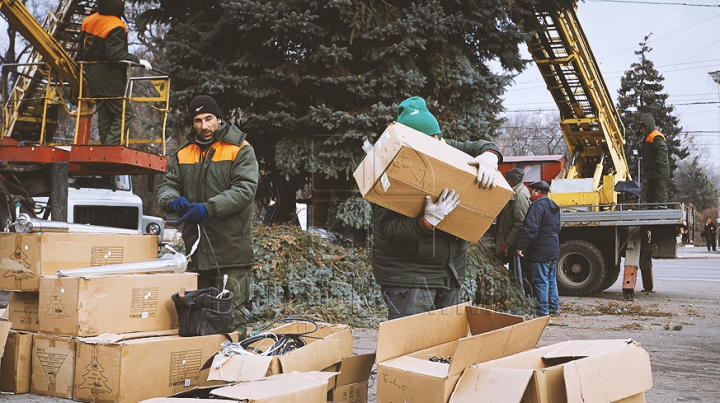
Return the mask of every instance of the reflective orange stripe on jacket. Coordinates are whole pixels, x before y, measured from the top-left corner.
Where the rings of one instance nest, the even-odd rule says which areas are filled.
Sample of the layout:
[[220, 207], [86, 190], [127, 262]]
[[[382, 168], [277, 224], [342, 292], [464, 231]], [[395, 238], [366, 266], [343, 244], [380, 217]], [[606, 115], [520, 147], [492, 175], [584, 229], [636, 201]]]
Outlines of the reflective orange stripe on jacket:
[[[250, 144], [245, 140], [240, 146], [222, 141], [217, 141], [210, 147], [215, 150], [215, 151], [212, 157], [212, 162], [229, 161], [234, 161], [238, 153], [245, 145]], [[179, 164], [194, 164], [200, 162], [205, 156], [208, 153], [209, 149], [204, 151], [196, 144], [191, 144], [178, 151], [177, 155]]]
[[654, 130], [654, 131], [648, 134], [645, 139], [646, 142], [653, 143], [655, 138], [655, 137], [659, 136], [665, 141], [666, 141], [666, 137], [661, 133], [657, 130]]
[[83, 20], [81, 30], [89, 34], [102, 38], [106, 38], [111, 31], [119, 27], [122, 27], [127, 35], [127, 28], [124, 23], [119, 17], [111, 15], [101, 15], [98, 13], [94, 13]]

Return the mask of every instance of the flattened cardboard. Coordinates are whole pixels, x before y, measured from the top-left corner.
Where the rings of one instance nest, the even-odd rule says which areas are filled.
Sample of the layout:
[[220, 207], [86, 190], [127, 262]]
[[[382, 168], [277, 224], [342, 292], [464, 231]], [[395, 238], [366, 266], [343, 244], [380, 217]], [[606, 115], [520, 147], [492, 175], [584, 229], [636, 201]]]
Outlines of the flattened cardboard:
[[[293, 322], [268, 330], [268, 333], [278, 334], [310, 332], [303, 338], [308, 344], [285, 354], [269, 357], [264, 357], [256, 355], [233, 355], [222, 364], [223, 375], [216, 368], [211, 368], [210, 380], [235, 379], [246, 381], [259, 379], [265, 376], [296, 371], [301, 372], [320, 371], [340, 362], [346, 357], [352, 356], [353, 352], [352, 332], [348, 325], [337, 324], [318, 323], [318, 329], [314, 330], [314, 325], [306, 322]], [[261, 341], [251, 346], [260, 349], [267, 348], [269, 344], [265, 341]], [[222, 360], [216, 356], [216, 363]]]
[[0, 289], [12, 291], [39, 291], [40, 276], [56, 276], [57, 270], [72, 269], [113, 264], [145, 261], [157, 258], [158, 250], [157, 236], [143, 235], [110, 234], [62, 233], [2, 233], [0, 237]]
[[292, 403], [305, 402], [309, 403], [326, 402], [327, 394], [327, 379], [320, 379], [306, 373], [293, 372], [289, 373], [279, 374], [262, 379], [219, 388], [212, 391], [211, 395], [234, 399], [248, 403]]
[[[204, 386], [220, 385], [223, 383], [207, 381], [208, 369], [201, 370], [202, 365], [219, 350], [223, 341], [227, 340], [226, 335], [216, 335], [192, 337], [168, 336], [134, 338], [130, 335], [121, 335], [119, 341], [111, 335], [87, 339], [80, 338], [77, 345], [74, 399], [92, 402], [134, 402], [158, 396], [168, 396]], [[233, 340], [237, 340], [237, 333], [232, 333]]]
[[[470, 365], [495, 359], [531, 349], [536, 345], [549, 317], [544, 317], [526, 321], [522, 317], [471, 306], [467, 303], [456, 306], [380, 323], [377, 352], [377, 403], [386, 403], [400, 401], [424, 401], [447, 402], [461, 373]], [[452, 357], [449, 363], [435, 362], [428, 360], [432, 357]]]
[[477, 183], [477, 168], [468, 164], [474, 158], [443, 142], [439, 141], [413, 129], [395, 122], [388, 127], [353, 174], [363, 197], [367, 200], [409, 217], [418, 217], [424, 209], [424, 197], [429, 194], [435, 201], [444, 189], [454, 189], [460, 196], [460, 205], [441, 221], [437, 228], [473, 243], [478, 241], [486, 231], [512, 195], [512, 190], [499, 171], [495, 178], [496, 187], [488, 189], [481, 189]]
[[578, 402], [591, 403], [614, 402], [644, 402], [644, 392], [652, 387], [652, 381], [649, 356], [638, 344], [630, 340], [575, 340], [544, 347], [472, 366], [463, 373], [450, 400], [451, 403], [482, 402], [571, 403]]
[[38, 310], [39, 308], [39, 292], [24, 292], [10, 291], [8, 297], [8, 318], [13, 324], [13, 329], [38, 332], [39, 328]]
[[183, 286], [186, 290], [195, 290], [197, 286], [197, 273], [176, 273], [136, 274], [92, 277], [69, 277], [55, 278], [43, 277], [40, 284], [39, 303], [39, 328], [41, 332], [51, 334], [81, 336], [92, 336], [104, 333], [122, 333], [173, 329], [177, 327], [177, 314], [171, 295], [178, 292]]
[[73, 395], [76, 343], [75, 339], [70, 337], [40, 334], [34, 334], [32, 353], [32, 378], [31, 391], [34, 394], [71, 399]]
[[12, 322], [6, 321], [0, 321], [0, 356], [2, 356], [4, 352], [4, 347], [6, 344], [10, 331], [12, 327]]
[[28, 393], [30, 390], [30, 385], [32, 361], [33, 334], [28, 332], [12, 330], [9, 334], [5, 346], [5, 350], [0, 363], [0, 391], [17, 394]]

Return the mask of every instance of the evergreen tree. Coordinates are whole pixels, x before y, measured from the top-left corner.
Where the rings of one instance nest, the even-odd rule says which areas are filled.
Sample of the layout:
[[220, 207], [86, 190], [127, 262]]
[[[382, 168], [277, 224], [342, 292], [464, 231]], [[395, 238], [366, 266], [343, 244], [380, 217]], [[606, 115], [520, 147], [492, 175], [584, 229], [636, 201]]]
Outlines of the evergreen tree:
[[[621, 79], [621, 85], [618, 91], [618, 108], [620, 112], [622, 121], [626, 129], [626, 138], [625, 151], [627, 156], [632, 156], [632, 150], [637, 150], [641, 155], [643, 138], [639, 133], [638, 122], [642, 115], [649, 114], [653, 116], [658, 130], [666, 137], [670, 160], [670, 200], [676, 199], [677, 190], [672, 179], [679, 161], [685, 158], [689, 155], [688, 147], [681, 144], [681, 130], [678, 118], [672, 115], [676, 107], [667, 104], [668, 94], [663, 93], [664, 88], [663, 84], [664, 78], [655, 68], [654, 63], [647, 58], [652, 50], [647, 44], [650, 34], [640, 44], [640, 50], [634, 52], [639, 57], [639, 61], [631, 64], [630, 68]], [[635, 158], [629, 158], [630, 170], [632, 176], [636, 179], [639, 161]]]
[[697, 211], [718, 207], [718, 189], [712, 182], [699, 164], [699, 157], [695, 156], [691, 162], [684, 161], [680, 163], [674, 178], [674, 183], [676, 190], [676, 201], [684, 203], [691, 203], [695, 206]]
[[[195, 94], [212, 94], [226, 113], [225, 118], [237, 122], [246, 133], [258, 157], [261, 169], [260, 200], [277, 199], [281, 202], [273, 212], [282, 222], [293, 209], [295, 193], [310, 177], [330, 183], [328, 198], [347, 198], [356, 187], [351, 175], [364, 156], [361, 146], [365, 140], [372, 142], [396, 116], [397, 103], [410, 96], [424, 96], [447, 137], [462, 140], [495, 137], [501, 121], [495, 117], [503, 110], [500, 97], [509, 81], [509, 74], [494, 74], [488, 63], [497, 60], [508, 73], [519, 71], [528, 63], [519, 56], [518, 46], [524, 42], [536, 21], [533, 7], [544, 10], [574, 4], [567, 0], [559, 2], [528, 0], [513, 1], [435, 0], [297, 0], [293, 1], [245, 0], [158, 0], [159, 7], [142, 14], [138, 27], [160, 22], [169, 26], [162, 45], [167, 54], [157, 67], [172, 75], [173, 107], [182, 112]], [[363, 217], [367, 214], [337, 214], [331, 211], [330, 215]], [[356, 203], [333, 202], [337, 206], [360, 206]], [[148, 5], [151, 0], [133, 0]]]

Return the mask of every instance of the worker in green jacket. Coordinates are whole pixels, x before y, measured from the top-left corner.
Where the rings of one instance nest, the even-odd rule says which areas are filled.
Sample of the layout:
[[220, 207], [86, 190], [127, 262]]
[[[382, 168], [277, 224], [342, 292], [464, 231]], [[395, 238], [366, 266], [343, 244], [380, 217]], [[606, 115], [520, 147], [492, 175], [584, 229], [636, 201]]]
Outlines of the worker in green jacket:
[[[124, 0], [97, 0], [98, 12], [90, 15], [83, 20], [81, 28], [80, 47], [78, 60], [98, 63], [88, 63], [83, 67], [91, 96], [97, 99], [98, 130], [102, 144], [117, 145], [121, 143], [121, 127], [123, 123], [123, 97], [126, 90], [128, 62], [139, 63], [147, 70], [153, 69], [147, 60], [141, 60], [136, 56], [128, 51], [127, 27], [121, 19], [124, 13]], [[133, 118], [133, 112], [129, 101], [125, 106], [124, 129], [126, 133]]]
[[[465, 276], [468, 242], [435, 228], [458, 204], [461, 196], [446, 188], [435, 203], [426, 195], [424, 211], [419, 217], [407, 217], [378, 205], [373, 205], [374, 223], [372, 254], [372, 263], [375, 279], [380, 285], [383, 298], [388, 308], [388, 318], [393, 319], [455, 305], [460, 303], [460, 285]], [[448, 144], [474, 157], [470, 164], [478, 167], [477, 182], [480, 187], [494, 187], [497, 168], [502, 156], [497, 146], [488, 141], [457, 141], [443, 138], [438, 122], [428, 109], [424, 100], [418, 97], [411, 97], [398, 105], [397, 122], [403, 124]]]
[[654, 118], [650, 115], [643, 115], [638, 123], [640, 135], [644, 137], [643, 146], [642, 172], [646, 180], [646, 203], [668, 203], [668, 197], [669, 159], [668, 147], [665, 136], [656, 129]]
[[228, 288], [234, 295], [236, 329], [244, 335], [249, 317], [248, 305], [250, 293], [251, 267], [254, 263], [252, 243], [252, 215], [259, 174], [258, 165], [253, 148], [245, 139], [246, 135], [233, 123], [222, 121], [220, 108], [212, 97], [201, 94], [192, 100], [189, 107], [194, 129], [186, 137], [186, 142], [169, 158], [167, 174], [157, 190], [158, 205], [168, 212], [181, 216], [178, 223], [183, 225], [182, 234], [188, 254], [199, 237], [199, 244], [195, 253], [189, 257], [188, 268], [199, 273], [198, 288], [214, 286], [221, 290], [223, 275], [228, 274]]

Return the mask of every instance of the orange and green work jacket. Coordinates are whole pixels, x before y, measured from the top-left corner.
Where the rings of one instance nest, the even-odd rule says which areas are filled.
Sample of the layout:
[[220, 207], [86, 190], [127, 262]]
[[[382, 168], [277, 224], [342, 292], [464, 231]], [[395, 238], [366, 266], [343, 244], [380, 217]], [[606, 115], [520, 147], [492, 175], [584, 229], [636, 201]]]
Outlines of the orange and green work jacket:
[[81, 45], [78, 60], [85, 61], [108, 62], [95, 64], [86, 64], [84, 69], [90, 92], [96, 97], [120, 96], [124, 95], [127, 78], [127, 64], [118, 62], [122, 60], [138, 63], [140, 59], [128, 51], [127, 28], [121, 18], [113, 15], [104, 15], [95, 13], [83, 19], [81, 31]]
[[653, 130], [646, 137], [643, 143], [643, 154], [642, 167], [643, 173], [647, 179], [660, 179], [669, 177], [669, 162], [668, 149], [665, 137], [657, 130]]
[[[208, 218], [200, 225], [207, 235], [202, 234], [196, 253], [189, 259], [188, 268], [195, 270], [216, 270], [215, 258], [220, 269], [252, 266], [254, 262], [252, 246], [252, 217], [254, 200], [258, 184], [259, 169], [253, 147], [245, 140], [246, 134], [232, 123], [222, 122], [215, 133], [216, 142], [204, 150], [196, 143], [194, 130], [187, 135], [187, 142], [169, 158], [168, 171], [163, 182], [157, 189], [157, 199], [160, 207], [169, 213], [168, 203], [178, 197], [183, 196], [191, 203], [201, 203], [207, 208]], [[185, 224], [182, 231], [186, 252], [190, 254], [191, 248], [198, 238], [198, 226]]]

